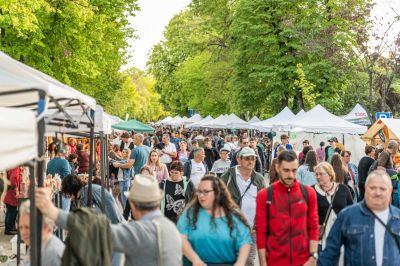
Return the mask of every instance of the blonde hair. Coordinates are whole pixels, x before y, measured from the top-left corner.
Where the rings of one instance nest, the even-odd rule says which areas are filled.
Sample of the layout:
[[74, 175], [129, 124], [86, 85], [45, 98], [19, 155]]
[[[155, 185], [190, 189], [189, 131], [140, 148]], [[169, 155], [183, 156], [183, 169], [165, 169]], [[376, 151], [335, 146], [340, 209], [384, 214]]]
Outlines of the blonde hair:
[[314, 172], [318, 171], [316, 170], [318, 169], [322, 169], [330, 176], [331, 180], [336, 182], [336, 178], [334, 170], [331, 164], [327, 162], [322, 162], [315, 166], [314, 168]]
[[158, 151], [154, 149], [155, 150], [151, 150], [149, 154], [148, 159], [147, 165], [151, 165], [152, 164], [151, 157], [152, 154], [155, 153], [158, 155], [158, 158], [156, 162], [155, 162], [157, 170], [160, 171], [161, 169], [160, 155], [159, 155]]

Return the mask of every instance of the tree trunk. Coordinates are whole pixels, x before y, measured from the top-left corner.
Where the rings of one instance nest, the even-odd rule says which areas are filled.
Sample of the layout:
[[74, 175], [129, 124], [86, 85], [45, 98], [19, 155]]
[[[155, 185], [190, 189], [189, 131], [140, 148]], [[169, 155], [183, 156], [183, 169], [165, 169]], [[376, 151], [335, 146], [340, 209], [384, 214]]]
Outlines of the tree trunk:
[[304, 109], [304, 103], [303, 98], [302, 91], [299, 87], [296, 92], [296, 98], [295, 96], [296, 100], [298, 109], [299, 112], [302, 109]]

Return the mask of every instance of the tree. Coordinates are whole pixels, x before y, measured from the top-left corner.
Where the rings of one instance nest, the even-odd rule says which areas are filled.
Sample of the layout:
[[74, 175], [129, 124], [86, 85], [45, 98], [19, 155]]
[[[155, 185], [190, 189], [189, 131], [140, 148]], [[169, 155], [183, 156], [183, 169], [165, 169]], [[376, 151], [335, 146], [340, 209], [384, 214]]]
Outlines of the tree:
[[129, 27], [127, 18], [137, 10], [136, 0], [117, 0], [111, 1], [97, 0], [57, 1], [49, 0], [0, 0], [0, 7], [1, 11], [0, 22], [1, 34], [0, 49], [15, 58], [58, 79], [63, 82], [95, 98], [99, 104], [104, 105], [112, 98], [115, 91], [122, 86], [123, 78], [119, 72], [127, 57], [126, 49], [128, 45], [126, 39], [133, 36], [133, 30]]
[[135, 68], [131, 68], [122, 73], [123, 82], [121, 87], [116, 91], [113, 97], [105, 106], [105, 110], [120, 117], [125, 117], [126, 114], [138, 120], [145, 121], [156, 121], [161, 117], [167, 114], [160, 104], [160, 95], [154, 91], [154, 80], [143, 72]]

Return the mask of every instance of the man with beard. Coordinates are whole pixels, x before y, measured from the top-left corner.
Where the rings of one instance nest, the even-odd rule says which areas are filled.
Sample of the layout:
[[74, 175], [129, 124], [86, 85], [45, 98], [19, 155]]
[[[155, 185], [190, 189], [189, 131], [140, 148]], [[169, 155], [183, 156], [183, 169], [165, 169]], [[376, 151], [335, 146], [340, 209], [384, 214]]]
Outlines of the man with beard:
[[[282, 265], [316, 265], [318, 257], [318, 212], [316, 194], [312, 188], [301, 184], [296, 180], [296, 174], [299, 164], [295, 151], [283, 151], [278, 157], [276, 169], [279, 174], [279, 182], [276, 182], [266, 189], [262, 189], [257, 195], [255, 224], [257, 239], [258, 252], [261, 266]], [[267, 242], [268, 244], [268, 253], [267, 250]]]

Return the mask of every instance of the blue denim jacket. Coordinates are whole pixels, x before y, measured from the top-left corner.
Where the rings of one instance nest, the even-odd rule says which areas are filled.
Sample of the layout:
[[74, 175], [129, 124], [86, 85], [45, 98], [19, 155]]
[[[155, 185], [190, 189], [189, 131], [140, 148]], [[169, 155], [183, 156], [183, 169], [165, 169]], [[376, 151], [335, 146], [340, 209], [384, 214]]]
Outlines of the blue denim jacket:
[[[344, 264], [347, 266], [353, 265], [372, 266], [376, 266], [374, 232], [374, 224], [375, 220], [373, 215], [366, 209], [365, 202], [363, 201], [357, 204], [352, 205], [346, 208], [339, 213], [337, 219], [331, 229], [327, 239], [327, 244], [318, 261], [318, 266], [337, 265], [339, 258], [341, 244], [345, 249], [344, 258]], [[384, 239], [383, 259], [382, 266], [396, 265], [400, 265], [400, 252], [393, 237], [390, 233], [386, 232]], [[394, 206], [390, 206], [389, 217], [388, 224], [396, 234], [400, 237], [400, 210]]]
[[[126, 221], [125, 220], [119, 210], [116, 202], [114, 198], [109, 191], [105, 188], [105, 214], [112, 224], [117, 224], [121, 222]], [[102, 213], [102, 187], [96, 184], [92, 184], [92, 196], [93, 206], [97, 213]], [[79, 202], [81, 207], [86, 206], [88, 198], [88, 185], [87, 185], [80, 189], [80, 197]]]

